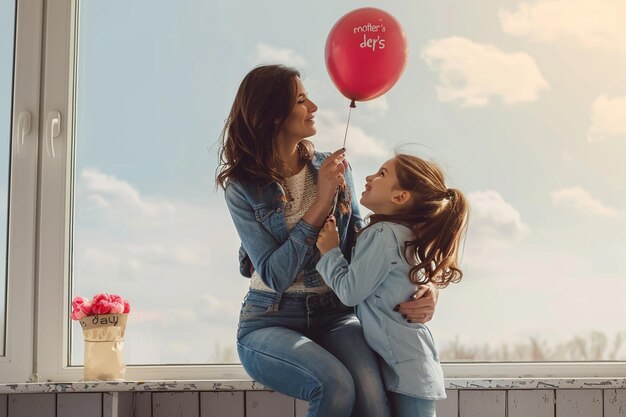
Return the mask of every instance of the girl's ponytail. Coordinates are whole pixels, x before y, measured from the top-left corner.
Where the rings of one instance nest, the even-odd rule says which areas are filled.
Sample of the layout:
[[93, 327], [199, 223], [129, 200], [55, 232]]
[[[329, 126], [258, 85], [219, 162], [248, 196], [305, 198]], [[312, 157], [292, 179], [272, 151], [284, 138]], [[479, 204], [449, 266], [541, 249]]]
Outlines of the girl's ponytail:
[[[459, 266], [459, 254], [460, 246], [467, 224], [469, 205], [463, 193], [456, 189], [446, 189], [439, 194], [441, 203], [440, 210], [427, 217], [424, 221], [415, 223], [412, 227], [418, 239], [407, 243], [407, 249], [416, 254], [420, 262], [411, 268], [410, 275], [413, 282], [432, 282], [439, 287], [446, 287], [449, 283], [461, 281], [463, 274]], [[419, 271], [423, 272], [423, 278], [419, 279]]]
[[390, 215], [371, 215], [369, 225], [382, 221], [390, 221], [406, 225], [412, 230], [415, 239], [407, 242], [405, 255], [412, 266], [410, 270], [410, 280], [418, 285], [430, 282], [441, 288], [446, 287], [449, 283], [460, 281], [463, 275], [459, 265], [459, 249], [466, 229], [469, 212], [469, 204], [462, 192], [457, 189], [449, 189], [445, 185], [442, 171], [436, 164], [411, 155], [399, 154], [395, 156], [396, 164], [397, 188], [411, 192], [411, 200], [407, 208], [401, 212]]

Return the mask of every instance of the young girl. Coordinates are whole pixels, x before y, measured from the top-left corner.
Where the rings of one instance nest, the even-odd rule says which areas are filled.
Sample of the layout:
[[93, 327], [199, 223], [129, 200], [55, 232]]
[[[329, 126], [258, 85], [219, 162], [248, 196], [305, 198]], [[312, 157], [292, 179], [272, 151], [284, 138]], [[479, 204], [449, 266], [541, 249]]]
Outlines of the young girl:
[[369, 225], [359, 233], [350, 265], [340, 252], [334, 217], [329, 218], [319, 236], [316, 244], [322, 255], [316, 267], [325, 281], [345, 305], [354, 306], [364, 329], [366, 341], [384, 360], [382, 364], [384, 380], [395, 417], [416, 417], [435, 416], [435, 400], [446, 398], [442, 370], [431, 333], [425, 325], [407, 323], [397, 311], [397, 304], [415, 292], [417, 285], [430, 282], [442, 288], [461, 279], [462, 273], [458, 266], [459, 243], [466, 228], [469, 206], [461, 191], [446, 188], [441, 170], [435, 164], [410, 155], [400, 154], [383, 164], [378, 172], [367, 177], [365, 188], [360, 200], [361, 204], [372, 211]]

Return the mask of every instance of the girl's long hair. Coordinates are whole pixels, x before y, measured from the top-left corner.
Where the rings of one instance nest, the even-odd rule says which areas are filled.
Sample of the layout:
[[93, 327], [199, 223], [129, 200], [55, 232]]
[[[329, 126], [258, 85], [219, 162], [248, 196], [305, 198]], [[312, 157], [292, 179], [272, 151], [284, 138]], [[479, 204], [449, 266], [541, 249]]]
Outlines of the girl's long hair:
[[410, 270], [410, 280], [416, 284], [423, 284], [431, 282], [441, 289], [453, 282], [461, 281], [463, 274], [459, 266], [459, 253], [461, 241], [467, 228], [469, 212], [469, 204], [462, 192], [457, 189], [448, 189], [445, 184], [442, 171], [436, 164], [411, 155], [399, 154], [395, 158], [395, 165], [397, 180], [397, 189], [411, 192], [411, 198], [406, 209], [392, 215], [371, 215], [368, 227], [380, 221], [389, 221], [405, 225], [411, 229], [415, 238], [405, 243], [405, 255], [412, 266]]

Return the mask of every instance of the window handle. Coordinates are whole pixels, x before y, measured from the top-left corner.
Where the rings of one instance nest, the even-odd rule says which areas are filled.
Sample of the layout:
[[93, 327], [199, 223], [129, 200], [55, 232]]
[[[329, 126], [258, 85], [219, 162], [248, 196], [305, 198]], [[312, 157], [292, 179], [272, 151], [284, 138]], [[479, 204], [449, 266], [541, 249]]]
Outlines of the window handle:
[[55, 157], [54, 142], [54, 138], [60, 135], [61, 119], [61, 115], [59, 111], [50, 111], [47, 116], [46, 121], [46, 136], [45, 138], [46, 148], [48, 156]]
[[29, 134], [31, 130], [31, 120], [32, 116], [29, 111], [21, 111], [19, 114], [16, 128], [15, 137], [17, 141], [17, 153], [19, 153], [24, 144], [24, 140], [25, 136]]

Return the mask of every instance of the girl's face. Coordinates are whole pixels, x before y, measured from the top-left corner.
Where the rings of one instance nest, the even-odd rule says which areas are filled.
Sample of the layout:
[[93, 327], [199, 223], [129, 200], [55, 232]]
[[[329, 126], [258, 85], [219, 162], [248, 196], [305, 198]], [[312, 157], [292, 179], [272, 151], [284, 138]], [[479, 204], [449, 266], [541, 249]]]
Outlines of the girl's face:
[[365, 190], [362, 194], [360, 201], [361, 204], [376, 214], [393, 214], [398, 208], [392, 198], [398, 194], [399, 190], [393, 188], [397, 186], [396, 167], [396, 162], [394, 157], [384, 163], [376, 173], [366, 177], [366, 181]]
[[306, 90], [299, 77], [296, 77], [296, 102], [289, 116], [284, 121], [281, 129], [280, 134], [286, 138], [291, 139], [296, 143], [305, 138], [312, 136], [316, 134], [316, 129], [314, 125], [314, 114], [318, 108], [307, 96]]

